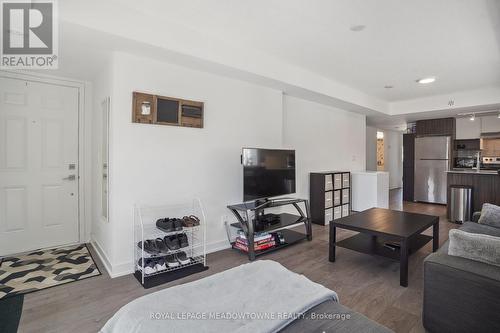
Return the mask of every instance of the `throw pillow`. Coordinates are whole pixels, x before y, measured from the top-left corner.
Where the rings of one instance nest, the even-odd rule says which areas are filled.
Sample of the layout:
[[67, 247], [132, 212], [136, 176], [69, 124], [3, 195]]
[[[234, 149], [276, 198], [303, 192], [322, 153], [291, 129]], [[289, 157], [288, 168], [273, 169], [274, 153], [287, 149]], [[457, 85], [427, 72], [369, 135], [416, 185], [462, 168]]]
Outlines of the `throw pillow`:
[[481, 214], [480, 219], [479, 217], [478, 223], [500, 228], [500, 206], [492, 205], [494, 204], [485, 203], [482, 207]]
[[460, 257], [493, 265], [500, 267], [500, 237], [480, 234], [470, 233], [457, 229], [453, 229], [449, 231], [449, 246], [448, 255]]

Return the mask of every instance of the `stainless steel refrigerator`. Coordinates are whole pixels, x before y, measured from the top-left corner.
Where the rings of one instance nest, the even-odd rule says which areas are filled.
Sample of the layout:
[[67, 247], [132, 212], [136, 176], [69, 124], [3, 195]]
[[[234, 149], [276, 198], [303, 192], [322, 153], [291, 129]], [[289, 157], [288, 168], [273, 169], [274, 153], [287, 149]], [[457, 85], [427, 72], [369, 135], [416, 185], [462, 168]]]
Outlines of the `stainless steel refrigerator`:
[[420, 137], [415, 139], [415, 180], [414, 200], [431, 203], [446, 204], [447, 198], [447, 176], [446, 171], [448, 171], [450, 166], [450, 137], [446, 136], [438, 136], [434, 137]]

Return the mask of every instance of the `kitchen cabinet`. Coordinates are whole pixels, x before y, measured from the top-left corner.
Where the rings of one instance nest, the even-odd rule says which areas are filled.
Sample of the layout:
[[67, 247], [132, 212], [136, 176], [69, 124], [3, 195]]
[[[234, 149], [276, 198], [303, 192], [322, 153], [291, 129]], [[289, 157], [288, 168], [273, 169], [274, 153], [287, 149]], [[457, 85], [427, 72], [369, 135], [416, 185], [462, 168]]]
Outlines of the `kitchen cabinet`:
[[[468, 173], [460, 172], [447, 172], [448, 201], [451, 198], [451, 186], [461, 185], [462, 186], [468, 186], [472, 187], [472, 208], [473, 212], [480, 211], [482, 207], [483, 203], [491, 203], [496, 205], [500, 205], [500, 175], [494, 174], [489, 174], [473, 172]], [[451, 206], [448, 202], [447, 209], [448, 218], [451, 212]]]
[[480, 118], [476, 118], [475, 121], [472, 121], [468, 118], [456, 118], [456, 139], [459, 140], [476, 139], [480, 138], [481, 130], [481, 124], [482, 122]]
[[416, 132], [417, 136], [455, 136], [455, 132], [456, 120], [455, 118], [441, 118], [439, 119], [420, 120], [416, 122]]
[[496, 115], [492, 116], [489, 116], [481, 117], [481, 132], [483, 133], [500, 132], [500, 118]]
[[454, 150], [457, 151], [463, 150], [472, 151], [477, 151], [481, 149], [480, 146], [480, 139], [478, 138], [476, 139], [469, 139], [455, 140]]
[[483, 156], [487, 156], [487, 157], [491, 156], [494, 157], [499, 155], [500, 151], [500, 139], [494, 138], [488, 139], [490, 138], [485, 138], [481, 140], [481, 148]]
[[415, 134], [403, 134], [403, 201], [414, 201], [414, 176], [415, 158]]

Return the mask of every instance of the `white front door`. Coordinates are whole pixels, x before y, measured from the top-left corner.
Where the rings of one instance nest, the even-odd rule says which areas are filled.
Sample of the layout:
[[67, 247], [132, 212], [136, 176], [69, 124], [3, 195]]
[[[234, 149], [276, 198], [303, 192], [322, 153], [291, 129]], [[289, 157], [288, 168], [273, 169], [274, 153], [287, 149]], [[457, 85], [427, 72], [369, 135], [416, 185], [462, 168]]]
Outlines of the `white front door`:
[[79, 92], [77, 88], [10, 78], [0, 77], [0, 256], [26, 251], [72, 243], [79, 242], [78, 197], [78, 116]]

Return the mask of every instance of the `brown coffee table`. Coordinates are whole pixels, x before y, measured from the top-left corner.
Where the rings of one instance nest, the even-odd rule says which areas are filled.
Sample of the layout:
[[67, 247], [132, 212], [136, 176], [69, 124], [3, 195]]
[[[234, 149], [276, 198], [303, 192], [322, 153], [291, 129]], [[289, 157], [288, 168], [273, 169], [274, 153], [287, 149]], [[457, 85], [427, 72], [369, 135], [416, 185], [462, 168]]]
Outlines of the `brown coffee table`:
[[[332, 263], [336, 261], [336, 246], [338, 246], [367, 254], [382, 256], [400, 262], [400, 285], [404, 287], [408, 287], [408, 257], [433, 239], [433, 253], [439, 248], [439, 217], [435, 216], [377, 208], [373, 208], [330, 222], [329, 259]], [[336, 228], [348, 229], [359, 232], [358, 234], [340, 241], [336, 241]], [[421, 233], [432, 226], [433, 228], [433, 236], [422, 235]], [[399, 244], [399, 248], [389, 249], [385, 244], [388, 242]]]

